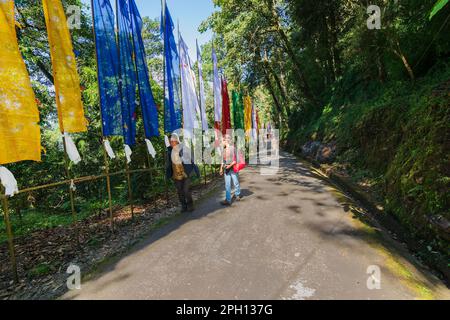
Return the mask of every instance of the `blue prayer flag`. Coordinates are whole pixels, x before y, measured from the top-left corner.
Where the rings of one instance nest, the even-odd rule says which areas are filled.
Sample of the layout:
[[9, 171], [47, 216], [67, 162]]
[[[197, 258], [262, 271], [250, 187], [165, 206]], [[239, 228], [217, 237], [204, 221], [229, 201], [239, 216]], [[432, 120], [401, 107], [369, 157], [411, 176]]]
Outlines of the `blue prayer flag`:
[[134, 64], [134, 55], [132, 37], [132, 32], [130, 10], [129, 6], [126, 0], [118, 0], [118, 37], [120, 52], [120, 64], [122, 103], [123, 133], [125, 144], [129, 146], [134, 146], [136, 143], [136, 117], [137, 95], [137, 83], [136, 70]]
[[97, 61], [98, 67], [98, 80], [101, 108], [102, 112], [103, 136], [107, 137], [112, 136], [119, 136], [123, 134], [122, 127], [122, 119], [121, 102], [119, 90], [119, 69], [118, 50], [115, 32], [115, 20], [113, 11], [109, 0], [93, 0], [93, 14]]
[[129, 0], [129, 5], [131, 20], [135, 59], [137, 78], [139, 89], [140, 103], [142, 110], [145, 133], [146, 138], [148, 139], [159, 136], [159, 129], [157, 108], [151, 88], [150, 80], [142, 34], [143, 23], [137, 7], [134, 0]]
[[165, 24], [161, 23], [161, 30], [164, 34], [164, 41], [165, 63], [166, 67], [165, 74], [165, 86], [166, 90], [164, 114], [165, 122], [165, 133], [171, 133], [182, 128], [182, 111], [181, 104], [180, 81], [179, 58], [178, 50], [173, 31], [175, 27], [168, 8], [167, 5], [163, 9], [165, 12]]

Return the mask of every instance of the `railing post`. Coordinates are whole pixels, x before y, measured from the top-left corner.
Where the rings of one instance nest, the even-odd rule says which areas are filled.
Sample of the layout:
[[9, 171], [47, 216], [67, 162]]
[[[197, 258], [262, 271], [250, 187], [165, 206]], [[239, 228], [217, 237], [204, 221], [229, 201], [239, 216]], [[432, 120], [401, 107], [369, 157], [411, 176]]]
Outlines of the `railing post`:
[[128, 160], [127, 159], [125, 160], [126, 166], [126, 171], [128, 186], [128, 193], [130, 205], [131, 211], [131, 215], [133, 221], [134, 219], [134, 210], [133, 199], [131, 181], [131, 176], [129, 168]]
[[19, 281], [15, 252], [14, 245], [14, 241], [12, 229], [10, 219], [9, 212], [8, 199], [6, 195], [5, 194], [5, 190], [2, 185], [1, 190], [1, 196], [2, 206], [4, 213], [4, 218], [6, 229], [8, 241], [8, 247], [9, 249], [11, 266], [13, 274], [14, 282], [17, 284]]

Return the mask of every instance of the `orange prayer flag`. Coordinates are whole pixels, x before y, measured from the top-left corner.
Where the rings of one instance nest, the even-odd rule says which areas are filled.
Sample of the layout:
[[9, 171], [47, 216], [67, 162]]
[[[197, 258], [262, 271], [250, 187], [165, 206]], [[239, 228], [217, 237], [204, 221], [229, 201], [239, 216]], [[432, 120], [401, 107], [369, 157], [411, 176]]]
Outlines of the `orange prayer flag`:
[[0, 52], [0, 155], [0, 165], [27, 160], [41, 161], [40, 128], [38, 124], [39, 120], [39, 113], [28, 72], [20, 52], [15, 31], [14, 0], [2, 0], [0, 3], [0, 41], [2, 45]]
[[87, 122], [85, 118], [81, 96], [80, 83], [77, 67], [70, 34], [63, 6], [60, 0], [42, 0], [50, 47], [56, 97], [56, 101], [61, 132], [72, 133], [83, 132], [87, 130]]

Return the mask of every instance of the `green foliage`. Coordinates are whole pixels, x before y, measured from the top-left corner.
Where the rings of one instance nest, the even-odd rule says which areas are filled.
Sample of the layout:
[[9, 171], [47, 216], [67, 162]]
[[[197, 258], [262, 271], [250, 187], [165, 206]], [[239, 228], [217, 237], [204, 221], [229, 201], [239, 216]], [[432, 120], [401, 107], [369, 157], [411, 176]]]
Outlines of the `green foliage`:
[[347, 96], [335, 97], [333, 101], [324, 108], [322, 114], [313, 121], [309, 120], [305, 126], [292, 132], [289, 139], [293, 140], [300, 139], [298, 147], [308, 140], [315, 139], [327, 142], [336, 140], [339, 150], [337, 163], [345, 168], [356, 182], [370, 185], [383, 198], [386, 210], [394, 216], [409, 230], [410, 234], [424, 241], [442, 252], [448, 252], [448, 243], [438, 236], [436, 231], [429, 222], [431, 217], [443, 216], [450, 220], [450, 196], [448, 192], [450, 185], [450, 157], [448, 153], [450, 137], [450, 100], [448, 95], [450, 74], [449, 65], [442, 64], [441, 71], [434, 72], [414, 83], [406, 82], [394, 82], [374, 88], [374, 93], [368, 93], [363, 86], [354, 89], [352, 99]]

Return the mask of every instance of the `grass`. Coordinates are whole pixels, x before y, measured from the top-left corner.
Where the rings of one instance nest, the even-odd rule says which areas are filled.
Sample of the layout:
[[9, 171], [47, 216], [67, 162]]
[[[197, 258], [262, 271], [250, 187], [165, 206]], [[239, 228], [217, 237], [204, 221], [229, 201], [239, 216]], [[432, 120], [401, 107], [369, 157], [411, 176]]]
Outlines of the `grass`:
[[46, 263], [42, 263], [36, 266], [28, 272], [28, 276], [32, 278], [35, 277], [44, 276], [49, 274], [54, 271], [52, 265], [50, 265]]

